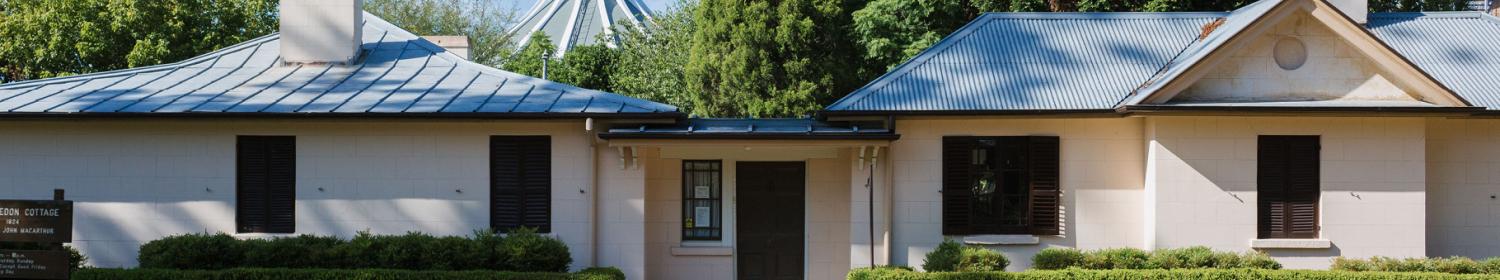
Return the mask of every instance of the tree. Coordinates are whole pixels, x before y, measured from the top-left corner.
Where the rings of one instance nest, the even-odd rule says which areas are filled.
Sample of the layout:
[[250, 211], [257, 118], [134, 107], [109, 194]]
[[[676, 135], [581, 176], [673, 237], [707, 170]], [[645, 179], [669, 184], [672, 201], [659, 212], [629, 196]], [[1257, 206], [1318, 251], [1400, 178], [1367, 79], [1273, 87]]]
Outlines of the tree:
[[551, 73], [549, 77], [556, 81], [565, 83], [585, 88], [607, 91], [615, 91], [612, 83], [618, 58], [618, 51], [602, 45], [581, 45], [573, 47], [556, 65], [558, 71]]
[[688, 89], [696, 94], [692, 102], [694, 115], [710, 116], [785, 117], [809, 114], [847, 93], [864, 80], [856, 78], [857, 53], [846, 32], [853, 10], [864, 4], [858, 0], [704, 0], [695, 12], [696, 30], [687, 67]]
[[470, 42], [470, 60], [480, 64], [498, 67], [511, 55], [515, 44], [508, 35], [508, 27], [516, 24], [516, 10], [514, 6], [502, 7], [492, 0], [366, 0], [364, 6], [365, 10], [417, 35], [467, 35]]
[[1371, 0], [1369, 3], [1370, 10], [1377, 12], [1406, 12], [1429, 11], [1445, 11], [1466, 10], [1468, 0]]
[[[536, 77], [543, 77], [544, 69], [548, 74], [555, 73], [559, 61], [555, 58], [556, 46], [546, 34], [539, 32], [532, 34], [526, 45], [521, 48], [504, 66], [506, 70], [524, 75]], [[546, 78], [553, 78], [549, 76]]]
[[276, 0], [31, 0], [0, 2], [0, 50], [0, 82], [45, 78], [151, 65], [181, 60], [271, 33], [277, 29]]
[[641, 26], [625, 24], [616, 26], [616, 33], [620, 39], [616, 61], [610, 79], [614, 92], [654, 101], [676, 105], [684, 112], [692, 112], [695, 92], [688, 90], [686, 72], [683, 66], [688, 64], [693, 36], [697, 29], [694, 20], [695, 9], [700, 7], [694, 0], [680, 2], [679, 6], [655, 12], [653, 25]]

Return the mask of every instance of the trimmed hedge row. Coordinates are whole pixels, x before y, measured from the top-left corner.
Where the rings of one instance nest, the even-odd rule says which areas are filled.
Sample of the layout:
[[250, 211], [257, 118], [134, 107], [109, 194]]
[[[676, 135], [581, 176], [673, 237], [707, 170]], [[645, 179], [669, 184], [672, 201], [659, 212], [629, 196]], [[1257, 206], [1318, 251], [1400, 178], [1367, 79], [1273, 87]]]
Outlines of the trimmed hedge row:
[[472, 237], [438, 237], [414, 232], [403, 235], [373, 235], [363, 231], [348, 241], [331, 236], [302, 235], [298, 236], [240, 240], [224, 233], [175, 235], [149, 242], [141, 246], [138, 258], [141, 268], [152, 268], [194, 270], [212, 270], [247, 267], [276, 268], [360, 269], [365, 268], [422, 270], [487, 270], [533, 272], [566, 272], [571, 261], [571, 253], [563, 242], [528, 229], [512, 230], [505, 237], [486, 230], [476, 232]]
[[977, 246], [964, 246], [951, 239], [945, 239], [936, 249], [925, 256], [923, 269], [927, 271], [968, 272], [1003, 271], [1011, 262], [1000, 252]]
[[1374, 257], [1367, 259], [1340, 258], [1335, 258], [1331, 269], [1345, 271], [1372, 271], [1395, 272], [1435, 272], [1459, 274], [1500, 274], [1500, 257], [1486, 259], [1481, 261], [1477, 261], [1466, 257], [1414, 258], [1401, 259], [1386, 257]]
[[916, 272], [900, 269], [873, 269], [864, 268], [852, 270], [846, 279], [853, 280], [1094, 280], [1175, 279], [1245, 279], [1268, 280], [1444, 280], [1499, 279], [1494, 275], [1451, 274], [1424, 272], [1361, 272], [1339, 271], [1242, 269], [1178, 269], [1166, 270], [1160, 269], [1138, 270], [1093, 270], [1077, 269], [1055, 270], [1036, 270], [1020, 272]]
[[1192, 247], [1169, 249], [1160, 249], [1149, 252], [1134, 248], [1120, 248], [1085, 251], [1069, 248], [1046, 248], [1034, 255], [1032, 268], [1042, 270], [1051, 270], [1071, 268], [1094, 269], [1184, 269], [1209, 268], [1230, 269], [1235, 268], [1280, 269], [1282, 265], [1263, 253], [1253, 251], [1244, 253], [1226, 252], [1217, 252], [1207, 247], [1196, 246]]
[[617, 268], [591, 268], [577, 273], [481, 271], [477, 270], [461, 271], [425, 271], [378, 269], [341, 270], [329, 269], [240, 268], [221, 270], [130, 269], [106, 269], [90, 268], [76, 271], [70, 279], [79, 280], [144, 280], [167, 279], [194, 280], [279, 280], [288, 279], [311, 280], [404, 280], [408, 279], [499, 280], [625, 280], [624, 275]]

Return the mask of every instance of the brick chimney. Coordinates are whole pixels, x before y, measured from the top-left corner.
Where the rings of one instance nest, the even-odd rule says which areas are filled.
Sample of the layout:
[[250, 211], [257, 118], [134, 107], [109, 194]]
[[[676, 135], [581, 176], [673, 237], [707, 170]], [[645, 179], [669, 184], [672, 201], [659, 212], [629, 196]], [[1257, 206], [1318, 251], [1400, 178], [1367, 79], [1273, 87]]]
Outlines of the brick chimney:
[[422, 38], [433, 43], [442, 48], [466, 60], [470, 59], [469, 51], [470, 43], [467, 36], [422, 36]]
[[1496, 16], [1500, 16], [1500, 0], [1490, 0], [1489, 3], [1488, 12], [1492, 15]]
[[1364, 24], [1368, 23], [1367, 14], [1368, 16], [1368, 0], [1327, 0], [1331, 4], [1341, 12], [1359, 24]]
[[358, 59], [362, 42], [363, 17], [362, 0], [283, 0], [279, 2], [280, 20], [280, 52], [284, 63], [337, 64], [351, 64]]

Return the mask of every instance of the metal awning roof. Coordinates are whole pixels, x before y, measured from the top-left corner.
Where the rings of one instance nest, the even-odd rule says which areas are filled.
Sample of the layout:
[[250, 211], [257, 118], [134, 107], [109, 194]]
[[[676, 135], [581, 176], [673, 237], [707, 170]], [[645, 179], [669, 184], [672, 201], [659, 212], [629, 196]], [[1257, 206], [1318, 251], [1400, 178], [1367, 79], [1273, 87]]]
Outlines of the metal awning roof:
[[650, 124], [631, 127], [623, 127], [613, 128], [598, 137], [605, 139], [775, 139], [890, 140], [898, 139], [899, 135], [884, 127], [862, 127], [858, 124], [831, 122], [822, 122], [810, 119], [703, 119], [695, 118], [673, 124]]

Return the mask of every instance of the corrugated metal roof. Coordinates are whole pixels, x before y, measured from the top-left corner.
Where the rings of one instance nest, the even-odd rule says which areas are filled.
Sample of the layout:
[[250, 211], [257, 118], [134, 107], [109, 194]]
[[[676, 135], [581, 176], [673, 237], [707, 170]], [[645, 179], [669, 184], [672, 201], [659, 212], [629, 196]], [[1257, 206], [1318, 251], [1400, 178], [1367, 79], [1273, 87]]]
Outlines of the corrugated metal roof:
[[1480, 12], [1427, 12], [1423, 13], [1377, 13], [1370, 16], [1368, 26], [1370, 31], [1424, 71], [1475, 106], [1487, 107], [1491, 110], [1500, 109], [1500, 42], [1500, 19]]
[[679, 114], [674, 106], [543, 80], [472, 63], [366, 12], [365, 16], [363, 56], [357, 64], [346, 66], [320, 65], [283, 65], [279, 59], [279, 34], [272, 34], [178, 63], [0, 85], [0, 115], [75, 115], [81, 113], [96, 113], [102, 115], [148, 114], [238, 115], [371, 115], [387, 113], [414, 113], [426, 115], [458, 114], [499, 116], [514, 115], [566, 116], [656, 113]]
[[1131, 93], [1128, 98], [1120, 102], [1127, 105], [1137, 104], [1189, 70], [1194, 65], [1206, 58], [1215, 50], [1219, 48], [1265, 15], [1283, 1], [1279, 0], [1262, 0], [1245, 6], [1232, 12], [1224, 17], [1224, 21], [1200, 39], [1184, 48], [1178, 56], [1170, 61], [1161, 71], [1147, 80]]
[[900, 136], [883, 127], [862, 127], [857, 124], [823, 122], [811, 119], [731, 119], [694, 118], [673, 124], [646, 124], [635, 127], [614, 128], [605, 133], [601, 133], [600, 137], [606, 139], [678, 138], [736, 139], [895, 139]]
[[1225, 16], [1229, 13], [989, 13], [978, 18], [914, 58], [828, 107], [828, 111], [961, 111], [1110, 109], [1164, 66], [1197, 39], [1204, 25]]

